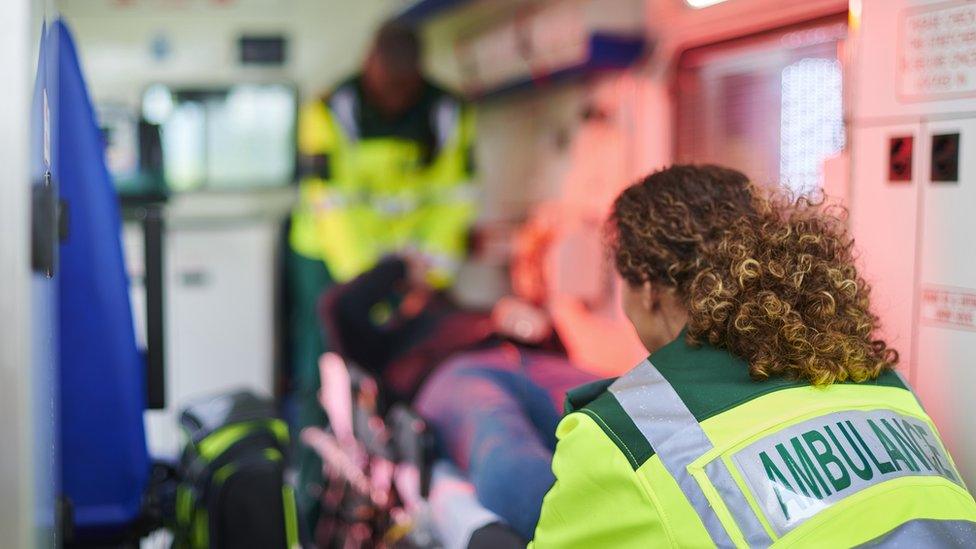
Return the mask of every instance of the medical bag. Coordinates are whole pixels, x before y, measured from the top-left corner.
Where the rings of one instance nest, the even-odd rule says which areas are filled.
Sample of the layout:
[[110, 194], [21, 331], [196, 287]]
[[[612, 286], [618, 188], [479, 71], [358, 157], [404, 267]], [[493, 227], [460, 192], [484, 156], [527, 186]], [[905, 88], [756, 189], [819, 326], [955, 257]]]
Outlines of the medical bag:
[[180, 484], [177, 490], [175, 507], [176, 523], [174, 546], [181, 549], [261, 548], [266, 549], [298, 547], [298, 529], [294, 493], [284, 479], [289, 438], [286, 422], [277, 417], [271, 402], [244, 391], [199, 400], [183, 409], [179, 422], [188, 439], [180, 461]]

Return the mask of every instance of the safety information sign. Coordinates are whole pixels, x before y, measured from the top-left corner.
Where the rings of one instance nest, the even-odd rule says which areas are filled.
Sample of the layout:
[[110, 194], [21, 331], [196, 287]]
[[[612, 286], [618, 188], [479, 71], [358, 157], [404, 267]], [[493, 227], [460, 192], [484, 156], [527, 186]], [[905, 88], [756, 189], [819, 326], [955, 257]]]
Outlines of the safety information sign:
[[899, 34], [899, 53], [898, 66], [900, 99], [920, 101], [976, 96], [976, 4], [964, 1], [938, 4], [930, 7], [908, 10], [901, 14]]
[[961, 329], [976, 330], [976, 290], [929, 285], [922, 287], [920, 309], [920, 316], [923, 323]]

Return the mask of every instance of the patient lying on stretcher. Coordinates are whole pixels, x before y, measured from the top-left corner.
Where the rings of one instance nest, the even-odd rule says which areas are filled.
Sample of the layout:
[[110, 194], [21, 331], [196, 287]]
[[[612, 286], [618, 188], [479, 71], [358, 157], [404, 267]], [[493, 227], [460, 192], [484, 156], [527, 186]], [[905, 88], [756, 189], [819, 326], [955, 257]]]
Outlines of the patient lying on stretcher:
[[554, 434], [567, 390], [602, 377], [573, 366], [547, 312], [540, 305], [547, 299], [538, 246], [524, 237], [513, 265], [513, 287], [519, 296], [502, 298], [490, 313], [466, 311], [444, 294], [432, 292], [424, 283], [424, 264], [412, 258], [387, 258], [374, 269], [326, 294], [320, 304], [320, 315], [341, 355], [367, 370], [380, 381], [385, 395], [393, 401], [410, 402], [436, 433], [440, 456], [447, 459], [472, 483], [479, 502], [527, 540], [532, 536], [544, 496], [552, 484], [551, 461], [556, 442]]
[[430, 293], [412, 277], [410, 260], [389, 258], [367, 273], [325, 295], [320, 310], [341, 355], [365, 369], [381, 381], [383, 392], [390, 400], [410, 402], [434, 430], [441, 456], [448, 459], [471, 481], [482, 505], [502, 518], [526, 539], [531, 538], [543, 497], [554, 480], [550, 468], [555, 442], [554, 434], [566, 390], [597, 378], [572, 366], [566, 357], [564, 348], [541, 311], [512, 297], [501, 301], [491, 314], [460, 310], [443, 294]]

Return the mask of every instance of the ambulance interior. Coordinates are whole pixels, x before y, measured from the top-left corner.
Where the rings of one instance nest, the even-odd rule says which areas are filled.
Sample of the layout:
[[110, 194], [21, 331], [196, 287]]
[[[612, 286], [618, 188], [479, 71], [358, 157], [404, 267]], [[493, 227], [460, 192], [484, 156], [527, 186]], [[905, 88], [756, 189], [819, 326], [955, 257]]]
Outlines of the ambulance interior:
[[[901, 353], [899, 369], [932, 417], [968, 486], [976, 485], [972, 350], [976, 343], [976, 263], [971, 236], [976, 195], [976, 111], [976, 5], [960, 0], [402, 0], [11, 0], [0, 25], [0, 65], [11, 78], [0, 92], [8, 105], [0, 129], [8, 181], [0, 187], [2, 269], [0, 351], [5, 382], [0, 383], [0, 432], [8, 442], [0, 468], [0, 529], [15, 547], [84, 544], [71, 535], [62, 475], [89, 466], [61, 449], [85, 433], [68, 433], [60, 411], [79, 402], [64, 388], [57, 342], [68, 328], [58, 322], [58, 262], [39, 269], [28, 246], [38, 213], [27, 213], [51, 146], [48, 134], [67, 115], [65, 72], [43, 67], [67, 50], [40, 46], [49, 32], [63, 27], [70, 36], [104, 146], [104, 159], [117, 199], [133, 332], [142, 357], [144, 446], [152, 460], [178, 460], [186, 442], [179, 420], [182, 408], [198, 397], [245, 389], [282, 405], [286, 398], [289, 349], [283, 260], [288, 240], [286, 222], [299, 196], [297, 136], [300, 108], [358, 70], [375, 29], [391, 17], [416, 27], [423, 42], [425, 74], [469, 101], [477, 119], [474, 155], [477, 214], [470, 248], [451, 293], [464, 307], [485, 312], [512, 291], [511, 268], [518, 235], [534, 229], [544, 242], [530, 258], [544, 279], [546, 312], [575, 364], [596, 377], [618, 377], [647, 356], [619, 307], [619, 286], [604, 250], [603, 223], [616, 194], [641, 177], [672, 163], [714, 163], [734, 167], [765, 186], [783, 185], [798, 194], [819, 192], [845, 208], [885, 339]], [[167, 534], [156, 531], [141, 546], [168, 546]], [[84, 215], [82, 204], [67, 204], [68, 216]]]

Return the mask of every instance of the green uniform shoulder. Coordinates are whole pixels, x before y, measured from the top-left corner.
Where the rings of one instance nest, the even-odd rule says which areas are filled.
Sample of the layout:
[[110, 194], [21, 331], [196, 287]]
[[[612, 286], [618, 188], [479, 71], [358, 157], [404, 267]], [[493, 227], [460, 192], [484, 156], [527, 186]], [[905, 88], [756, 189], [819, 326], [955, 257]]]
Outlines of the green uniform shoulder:
[[577, 411], [590, 403], [608, 390], [609, 386], [618, 378], [608, 378], [588, 383], [570, 390], [567, 392], [564, 407], [564, 412], [566, 414]]
[[608, 389], [617, 378], [611, 378], [593, 382], [568, 391], [564, 407], [565, 414], [578, 413], [583, 414], [591, 418], [626, 457], [635, 471], [655, 453], [647, 440], [640, 432], [634, 423]]

